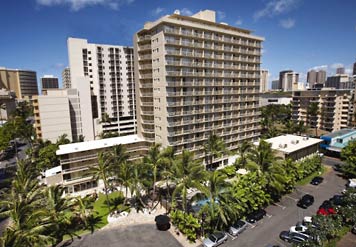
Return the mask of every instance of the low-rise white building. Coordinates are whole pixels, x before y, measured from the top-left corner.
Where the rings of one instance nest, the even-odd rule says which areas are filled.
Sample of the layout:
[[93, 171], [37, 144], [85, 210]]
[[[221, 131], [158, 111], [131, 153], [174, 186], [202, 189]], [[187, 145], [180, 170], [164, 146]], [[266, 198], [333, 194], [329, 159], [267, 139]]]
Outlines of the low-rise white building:
[[[264, 140], [271, 144], [271, 148], [276, 151], [276, 155], [285, 159], [289, 158], [293, 160], [297, 160], [319, 152], [319, 146], [322, 141], [321, 139], [307, 137], [288, 134], [283, 135], [272, 138]], [[258, 141], [253, 144], [258, 145]]]
[[73, 143], [64, 145], [60, 145], [56, 153], [60, 160], [60, 166], [55, 167], [46, 171], [44, 174], [43, 183], [49, 185], [55, 185], [59, 184], [64, 186], [67, 193], [74, 193], [78, 192], [85, 193], [85, 190], [100, 188], [100, 181], [94, 180], [88, 172], [89, 168], [97, 165], [99, 152], [105, 152], [117, 145], [122, 145], [126, 148], [126, 152], [130, 155], [129, 161], [140, 159], [146, 154], [149, 147], [149, 143], [136, 135], [125, 136], [77, 143]]

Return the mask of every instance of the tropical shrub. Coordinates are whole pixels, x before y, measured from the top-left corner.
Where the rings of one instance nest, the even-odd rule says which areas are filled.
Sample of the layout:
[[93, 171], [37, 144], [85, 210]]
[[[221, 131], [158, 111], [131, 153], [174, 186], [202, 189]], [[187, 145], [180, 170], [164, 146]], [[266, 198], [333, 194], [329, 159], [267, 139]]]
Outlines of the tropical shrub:
[[179, 230], [181, 232], [185, 235], [190, 242], [195, 242], [198, 236], [198, 234], [201, 228], [201, 224], [199, 223], [199, 219], [195, 218], [192, 214], [183, 213], [185, 212], [179, 210], [175, 210], [170, 213], [171, 221], [172, 219], [172, 224], [176, 226]]

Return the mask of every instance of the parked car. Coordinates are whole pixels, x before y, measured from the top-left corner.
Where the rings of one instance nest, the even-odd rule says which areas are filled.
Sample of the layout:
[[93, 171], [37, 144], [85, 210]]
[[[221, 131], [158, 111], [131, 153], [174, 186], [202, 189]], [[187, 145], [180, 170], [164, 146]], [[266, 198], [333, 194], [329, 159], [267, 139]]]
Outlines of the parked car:
[[224, 232], [216, 232], [214, 233], [209, 235], [208, 238], [204, 239], [203, 244], [206, 247], [214, 247], [218, 246], [223, 243], [227, 241], [228, 237], [226, 233]]
[[356, 234], [356, 224], [355, 224], [352, 229], [351, 232], [354, 234]]
[[335, 164], [333, 167], [334, 171], [339, 172], [343, 171], [342, 170], [342, 165], [340, 164]]
[[242, 233], [247, 227], [247, 222], [243, 220], [239, 220], [235, 223], [231, 225], [229, 229], [229, 233], [234, 236], [238, 236], [237, 235]]
[[336, 212], [332, 204], [329, 200], [325, 200], [320, 206], [318, 212], [317, 210], [317, 214], [321, 215], [325, 215], [336, 214]]
[[265, 210], [264, 209], [260, 209], [258, 210], [253, 212], [246, 217], [246, 221], [250, 223], [254, 223], [260, 220], [267, 214]]
[[288, 231], [293, 232], [295, 232], [300, 233], [304, 235], [309, 236], [308, 232], [307, 234], [308, 227], [303, 225], [299, 222], [300, 223], [296, 223], [298, 224], [289, 228], [291, 229]]
[[313, 196], [309, 194], [306, 194], [298, 201], [297, 206], [298, 206], [305, 209], [312, 205], [314, 202], [314, 198]]
[[282, 231], [280, 234], [280, 239], [284, 240], [283, 241], [295, 243], [301, 243], [309, 239], [308, 238], [308, 237], [302, 234], [296, 232]]
[[302, 222], [302, 225], [309, 227], [317, 228], [321, 228], [319, 226], [315, 224], [315, 221], [314, 223], [311, 216], [305, 216]]
[[318, 177], [314, 177], [311, 181], [310, 184], [314, 185], [318, 185], [323, 182], [324, 178], [319, 176], [316, 176]]
[[332, 203], [332, 204], [336, 206], [340, 206], [344, 204], [344, 196], [342, 195], [334, 195], [333, 197], [328, 200]]

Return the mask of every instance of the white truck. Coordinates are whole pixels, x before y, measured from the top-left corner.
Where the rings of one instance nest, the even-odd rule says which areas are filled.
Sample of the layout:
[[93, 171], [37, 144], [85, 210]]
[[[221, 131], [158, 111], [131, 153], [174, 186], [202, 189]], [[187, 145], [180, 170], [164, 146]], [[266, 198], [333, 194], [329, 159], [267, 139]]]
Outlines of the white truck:
[[348, 186], [348, 187], [352, 188], [356, 188], [356, 178], [352, 179], [349, 179]]

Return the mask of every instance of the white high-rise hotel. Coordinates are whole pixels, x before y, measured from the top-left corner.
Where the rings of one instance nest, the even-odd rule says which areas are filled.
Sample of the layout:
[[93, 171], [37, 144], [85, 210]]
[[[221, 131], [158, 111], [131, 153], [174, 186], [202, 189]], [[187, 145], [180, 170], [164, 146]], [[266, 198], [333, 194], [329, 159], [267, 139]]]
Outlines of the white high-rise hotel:
[[[110, 132], [120, 135], [127, 135], [136, 133], [136, 119], [135, 98], [134, 77], [133, 54], [133, 49], [129, 47], [109, 45], [93, 44], [89, 43], [84, 39], [68, 38], [68, 50], [71, 81], [71, 87], [76, 88], [81, 92], [80, 87], [86, 92], [90, 91], [91, 108], [87, 109], [86, 114], [90, 115], [92, 124], [92, 130], [94, 134], [94, 138], [97, 138], [100, 134]], [[104, 115], [108, 115], [109, 119], [105, 118]], [[94, 139], [92, 138], [85, 138], [88, 140]]]
[[[255, 141], [260, 135], [259, 123], [260, 119], [259, 102], [261, 44], [263, 38], [252, 35], [250, 31], [230, 26], [225, 23], [216, 23], [215, 11], [205, 10], [191, 16], [183, 16], [178, 12], [161, 18], [154, 22], [148, 22], [134, 37], [137, 105], [137, 115], [138, 135], [151, 142], [160, 143], [164, 146], [174, 146], [178, 154], [184, 149], [194, 151], [196, 159], [204, 157], [203, 145], [212, 133], [222, 137], [229, 150], [236, 151], [239, 144], [243, 141]], [[214, 161], [215, 165], [228, 163], [227, 158]]]

